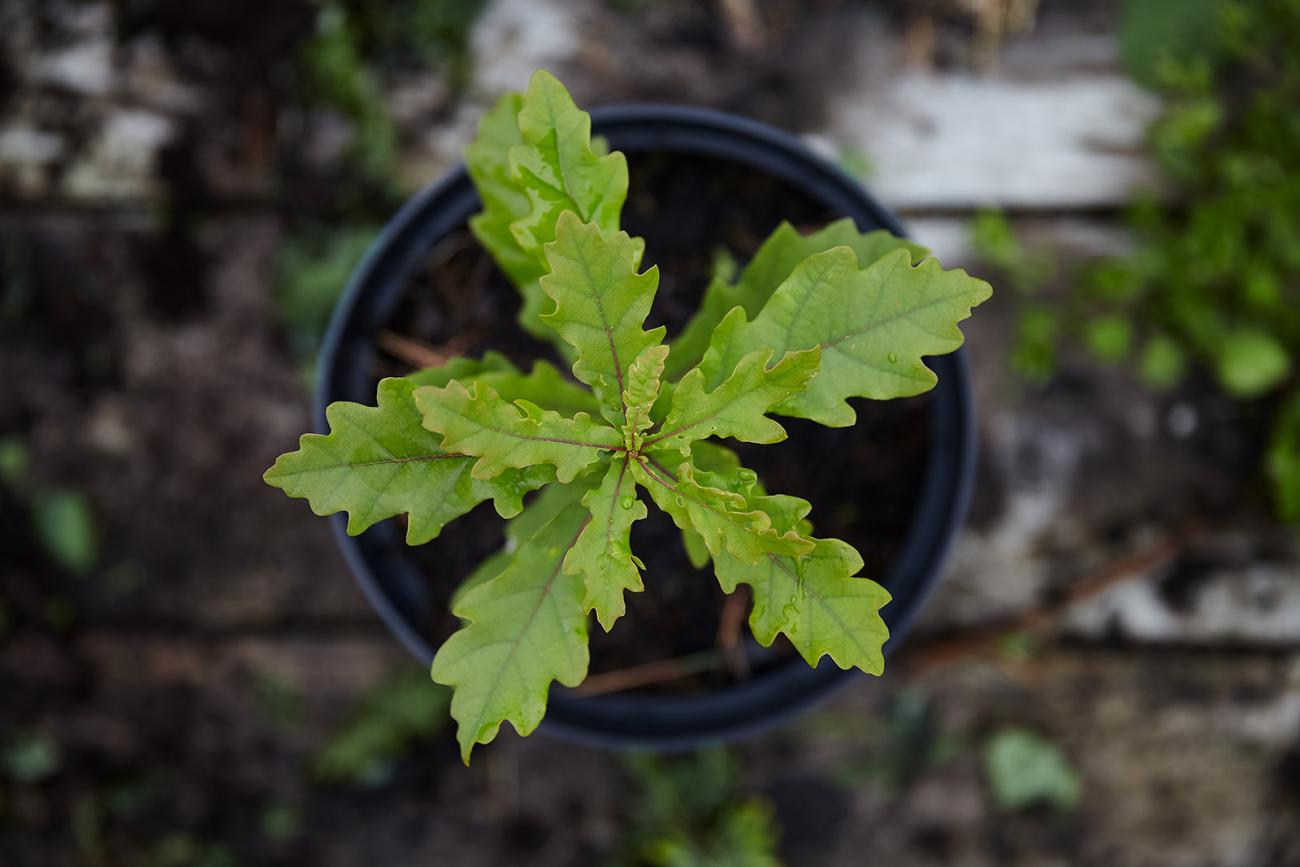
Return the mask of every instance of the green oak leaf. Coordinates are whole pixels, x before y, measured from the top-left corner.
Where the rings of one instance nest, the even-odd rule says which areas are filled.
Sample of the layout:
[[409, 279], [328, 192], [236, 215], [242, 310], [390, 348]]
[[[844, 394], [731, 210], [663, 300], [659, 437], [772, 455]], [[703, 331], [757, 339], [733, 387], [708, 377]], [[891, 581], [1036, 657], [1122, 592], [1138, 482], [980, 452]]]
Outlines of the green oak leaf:
[[597, 226], [584, 223], [572, 212], [560, 214], [555, 240], [545, 248], [550, 271], [540, 282], [545, 293], [556, 302], [555, 309], [541, 318], [554, 329], [578, 352], [572, 369], [576, 378], [592, 387], [611, 423], [622, 424], [625, 418], [623, 394], [628, 380], [628, 368], [646, 348], [660, 344], [666, 329], [661, 327], [645, 332], [643, 325], [653, 300], [658, 281], [657, 268], [638, 274], [640, 255], [629, 236], [621, 231], [605, 236]]
[[786, 353], [777, 363], [767, 366], [773, 355], [771, 350], [760, 349], [749, 353], [737, 363], [731, 375], [714, 389], [706, 393], [703, 373], [698, 367], [686, 374], [675, 388], [670, 409], [659, 431], [646, 438], [645, 446], [674, 447], [688, 454], [693, 443], [711, 436], [732, 438], [751, 443], [775, 443], [787, 438], [784, 428], [766, 415], [770, 408], [803, 391], [818, 373], [821, 351], [819, 345], [806, 350]]
[[751, 586], [754, 601], [749, 623], [756, 640], [763, 646], [771, 646], [778, 633], [783, 633], [811, 666], [827, 654], [841, 668], [855, 667], [878, 676], [883, 670], [882, 647], [889, 633], [878, 611], [891, 600], [888, 591], [874, 581], [856, 576], [863, 564], [860, 555], [847, 543], [834, 539], [816, 539], [813, 551], [798, 558], [770, 555], [751, 565], [727, 553], [715, 557], [715, 570], [723, 590], [730, 593], [741, 583]]
[[[782, 632], [811, 666], [828, 654], [840, 668], [858, 667], [866, 673], [880, 674], [883, 669], [882, 647], [889, 633], [878, 611], [891, 599], [889, 593], [878, 583], [856, 575], [864, 565], [858, 552], [847, 543], [833, 539], [811, 539], [815, 546], [809, 553], [796, 557], [769, 555], [755, 563], [747, 563], [725, 552], [714, 558], [716, 575], [724, 592], [733, 593], [741, 582], [750, 585], [754, 601], [749, 623], [757, 642], [768, 647]], [[812, 531], [806, 519], [811, 504], [799, 497], [765, 494], [754, 472], [739, 468], [700, 474], [707, 483], [742, 496], [748, 507], [768, 513], [774, 528], [808, 534]]]
[[620, 213], [627, 194], [628, 180], [626, 159], [620, 151], [599, 156], [591, 147], [590, 116], [578, 108], [562, 84], [545, 70], [539, 70], [532, 76], [518, 116], [518, 128], [524, 142], [510, 149], [511, 166], [531, 204], [530, 212], [512, 223], [511, 230], [522, 249], [539, 251], [556, 237], [560, 215], [571, 211], [584, 223], [594, 223], [604, 234], [618, 231]]
[[521, 544], [503, 571], [460, 596], [452, 612], [467, 623], [438, 648], [431, 670], [433, 680], [452, 688], [451, 716], [458, 722], [457, 738], [466, 764], [476, 743], [491, 742], [503, 722], [510, 722], [522, 736], [534, 730], [544, 716], [550, 684], [554, 681], [573, 687], [583, 681], [588, 669], [587, 621], [583, 603], [584, 587], [580, 578], [565, 574], [561, 565], [591, 517], [584, 507], [571, 503]]
[[584, 609], [595, 611], [600, 624], [608, 633], [616, 620], [625, 613], [624, 591], [640, 592], [643, 588], [640, 572], [643, 565], [630, 549], [630, 531], [632, 523], [647, 516], [648, 510], [638, 497], [633, 475], [629, 470], [630, 457], [623, 455], [612, 461], [601, 485], [588, 491], [582, 502], [592, 518], [564, 559], [565, 574], [583, 576], [585, 583]]
[[583, 411], [568, 419], [554, 411], [546, 410], [527, 400], [506, 401], [491, 386], [475, 383], [468, 388], [454, 379], [445, 388], [423, 387], [414, 390], [415, 404], [422, 416], [425, 427], [442, 435], [447, 449], [477, 457], [470, 474], [477, 479], [491, 479], [510, 469], [549, 464], [555, 467], [556, 478], [561, 482], [569, 482], [580, 472], [599, 460], [603, 452], [620, 448], [622, 438], [617, 430], [595, 421]]
[[491, 479], [477, 478], [470, 472], [476, 458], [444, 449], [441, 435], [425, 430], [412, 396], [415, 386], [408, 380], [392, 377], [379, 382], [377, 407], [337, 401], [326, 410], [330, 434], [305, 434], [298, 450], [281, 456], [263, 476], [267, 483], [293, 497], [306, 498], [317, 515], [348, 512], [348, 534], [357, 535], [379, 521], [400, 514], [408, 514], [407, 544], [421, 544], [437, 537], [445, 525], [487, 499], [492, 499], [499, 514], [509, 518], [521, 512], [523, 494], [554, 480], [552, 467], [536, 466], [508, 470]]
[[672, 344], [672, 353], [665, 377], [674, 381], [699, 363], [707, 350], [714, 330], [733, 307], [741, 306], [750, 320], [757, 316], [777, 289], [790, 275], [796, 266], [811, 255], [839, 246], [847, 246], [855, 252], [860, 267], [866, 267], [893, 250], [906, 249], [916, 264], [930, 254], [927, 249], [883, 230], [860, 233], [851, 218], [844, 218], [808, 235], [801, 235], [789, 222], [782, 222], [764, 242], [736, 281], [732, 282], [725, 261], [715, 269], [715, 274], [706, 289], [699, 309]]
[[[551, 74], [539, 70], [532, 78], [526, 94], [506, 93], [481, 119], [475, 141], [465, 151], [466, 166], [483, 203], [483, 210], [470, 221], [471, 230], [519, 290], [523, 302], [517, 320], [531, 334], [554, 343], [566, 357], [569, 349], [542, 325], [541, 316], [554, 307], [537, 282], [548, 269], [542, 247], [554, 238], [558, 215], [570, 210], [610, 234], [619, 229], [620, 213], [627, 194], [627, 167], [623, 154], [598, 152], [590, 135], [590, 117], [577, 107], [565, 89]], [[645, 246], [641, 239], [632, 240], [639, 261]]]
[[[768, 554], [797, 556], [811, 550], [814, 544], [792, 529], [780, 531], [773, 527], [771, 515], [752, 507], [743, 495], [707, 484], [708, 474], [699, 473], [672, 450], [646, 453], [644, 462], [633, 462], [632, 468], [636, 481], [649, 491], [654, 502], [669, 515], [680, 529], [693, 531], [701, 537], [709, 553], [715, 557], [724, 550], [746, 563], [757, 562]], [[681, 461], [674, 472], [664, 462]]]
[[880, 400], [915, 395], [932, 388], [938, 378], [923, 362], [923, 356], [950, 353], [960, 347], [964, 338], [957, 324], [992, 294], [989, 285], [959, 269], [945, 270], [932, 258], [913, 266], [908, 250], [895, 250], [859, 271], [855, 252], [843, 246], [809, 257], [790, 275], [752, 322], [740, 308], [732, 310], [714, 332], [713, 341], [700, 366], [706, 386], [723, 382], [743, 356], [762, 347], [779, 352], [822, 347], [821, 369], [805, 391], [786, 400], [775, 409], [780, 414], [810, 419], [834, 428], [852, 425], [857, 417], [846, 398], [857, 396]]
[[751, 318], [759, 313], [779, 286], [784, 282], [798, 265], [810, 256], [841, 246], [846, 246], [853, 250], [860, 268], [866, 268], [886, 255], [899, 249], [906, 250], [915, 265], [930, 255], [928, 249], [882, 229], [861, 233], [851, 218], [842, 218], [809, 235], [800, 235], [790, 223], [784, 222], [771, 234], [743, 271], [739, 284], [744, 292], [737, 301]]

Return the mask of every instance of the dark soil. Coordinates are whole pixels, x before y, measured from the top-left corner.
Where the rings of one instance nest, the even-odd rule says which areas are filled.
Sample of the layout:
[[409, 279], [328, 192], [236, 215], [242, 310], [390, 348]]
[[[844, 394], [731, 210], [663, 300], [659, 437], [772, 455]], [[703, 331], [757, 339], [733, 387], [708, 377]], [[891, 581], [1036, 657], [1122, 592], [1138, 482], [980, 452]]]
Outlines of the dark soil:
[[[783, 420], [791, 437], [776, 446], [737, 445], [746, 465], [756, 469], [770, 490], [808, 498], [818, 534], [846, 539], [862, 553], [866, 564], [862, 574], [883, 580], [910, 524], [924, 467], [928, 401], [858, 402], [859, 423], [852, 428], [829, 429], [801, 420]], [[659, 265], [661, 279], [650, 324], [667, 324], [671, 336], [688, 321], [709, 279], [714, 251], [723, 246], [744, 262], [783, 218], [805, 228], [820, 225], [837, 216], [785, 183], [724, 162], [647, 153], [630, 157], [631, 190], [624, 214], [625, 229], [647, 239], [646, 266]], [[651, 508], [651, 517], [633, 526], [633, 548], [646, 563], [645, 592], [628, 596], [628, 614], [610, 635], [593, 626], [591, 671], [608, 671], [710, 649], [717, 644], [724, 597], [709, 569], [695, 570], [684, 555], [679, 533], [666, 516]], [[417, 338], [446, 353], [476, 356], [492, 348], [523, 364], [540, 357], [557, 360], [549, 347], [529, 337], [515, 322], [518, 295], [467, 231], [444, 240], [430, 254], [389, 326], [392, 331]], [[488, 506], [482, 506], [450, 527], [440, 539], [412, 551], [429, 576], [436, 611], [446, 612], [446, 602], [459, 580], [502, 544], [502, 522]], [[724, 683], [731, 676], [720, 666], [716, 672], [663, 686], [674, 691], [687, 691]], [[454, 617], [444, 612], [431, 627], [431, 637], [440, 642], [458, 626]], [[379, 359], [376, 375], [400, 374], [408, 369], [400, 360]], [[778, 645], [777, 653], [755, 656], [760, 669], [789, 655], [789, 648]]]

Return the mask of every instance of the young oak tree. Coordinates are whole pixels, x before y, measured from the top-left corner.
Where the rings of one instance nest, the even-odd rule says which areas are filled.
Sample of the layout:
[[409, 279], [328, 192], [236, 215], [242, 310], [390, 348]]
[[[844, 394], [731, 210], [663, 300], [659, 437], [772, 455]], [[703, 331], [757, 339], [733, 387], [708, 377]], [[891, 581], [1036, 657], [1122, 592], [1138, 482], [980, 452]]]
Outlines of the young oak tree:
[[281, 456], [264, 478], [324, 516], [345, 510], [351, 535], [389, 517], [406, 514], [408, 544], [431, 541], [451, 521], [488, 499], [507, 522], [505, 547], [467, 577], [451, 603], [463, 626], [440, 647], [432, 667], [432, 679], [453, 688], [451, 710], [466, 763], [475, 744], [490, 742], [505, 720], [526, 736], [542, 721], [551, 682], [576, 687], [588, 672], [588, 613], [608, 631], [625, 612], [625, 593], [643, 590], [642, 563], [628, 545], [632, 524], [649, 514], [641, 492], [676, 522], [693, 564], [712, 567], [725, 592], [747, 583], [754, 597], [749, 627], [764, 646], [783, 633], [810, 665], [827, 655], [839, 666], [880, 674], [887, 630], [878, 612], [890, 599], [881, 585], [858, 575], [864, 561], [849, 543], [814, 537], [805, 499], [770, 492], [718, 439], [774, 444], [787, 436], [774, 414], [809, 419], [835, 428], [855, 424], [849, 397], [884, 399], [922, 394], [937, 382], [922, 356], [951, 353], [964, 341], [957, 324], [992, 293], [988, 284], [959, 270], [944, 270], [924, 249], [882, 231], [860, 234], [848, 218], [807, 236], [782, 223], [733, 282], [719, 274], [707, 288], [698, 313], [674, 341], [645, 324], [658, 284], [658, 269], [640, 270], [645, 243], [619, 229], [628, 180], [625, 157], [593, 148], [588, 118], [554, 76], [539, 70], [524, 94], [508, 94], [485, 116], [465, 159], [484, 206], [470, 227], [522, 294], [521, 324], [551, 342], [572, 368], [574, 382], [545, 360], [524, 373], [495, 352], [379, 382], [376, 407], [337, 401], [326, 410], [331, 433], [303, 435], [298, 450]]

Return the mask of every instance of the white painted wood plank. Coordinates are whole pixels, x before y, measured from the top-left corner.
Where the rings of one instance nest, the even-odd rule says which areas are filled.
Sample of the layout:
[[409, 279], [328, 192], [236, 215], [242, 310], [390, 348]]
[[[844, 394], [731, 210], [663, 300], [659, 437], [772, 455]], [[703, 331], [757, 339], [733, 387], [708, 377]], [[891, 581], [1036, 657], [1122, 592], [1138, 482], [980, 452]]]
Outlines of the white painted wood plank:
[[1117, 634], [1142, 643], [1170, 642], [1200, 644], [1275, 645], [1289, 647], [1300, 645], [1300, 587], [1295, 563], [1253, 563], [1239, 569], [1220, 569], [1205, 577], [1189, 603], [1181, 607], [1172, 606], [1151, 580], [1123, 584], [1099, 599], [1071, 610], [1065, 626], [1068, 634], [1094, 639]]
[[1043, 79], [903, 72], [876, 86], [867, 80], [841, 96], [830, 136], [842, 145], [857, 148], [869, 155], [874, 169], [871, 187], [889, 205], [900, 210], [973, 209], [993, 206], [1037, 209], [1112, 208], [1130, 200], [1135, 190], [1155, 184], [1154, 174], [1141, 153], [1145, 128], [1158, 109], [1158, 102], [1119, 73], [1093, 72]]

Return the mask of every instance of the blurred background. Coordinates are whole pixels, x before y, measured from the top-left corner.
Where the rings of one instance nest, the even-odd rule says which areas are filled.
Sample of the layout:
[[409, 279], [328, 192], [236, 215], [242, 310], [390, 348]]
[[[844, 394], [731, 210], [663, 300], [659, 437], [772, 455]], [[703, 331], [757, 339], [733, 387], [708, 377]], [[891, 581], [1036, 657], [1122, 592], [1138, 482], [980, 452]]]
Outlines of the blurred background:
[[[321, 0], [0, 0], [0, 865], [660, 865], [1300, 865], [1300, 425], [1300, 4], [1292, 0], [812, 0]], [[999, 292], [966, 327], [982, 435], [976, 503], [943, 582], [884, 679], [862, 678], [797, 722], [729, 748], [676, 757], [623, 756], [506, 732], [463, 769], [447, 724], [445, 697], [387, 633], [349, 577], [325, 522], [262, 483], [260, 473], [312, 423], [307, 382], [330, 307], [367, 244], [404, 198], [454, 165], [484, 107], [542, 66], [560, 75], [583, 106], [642, 99], [688, 102], [748, 115], [792, 131], [865, 182], [944, 261], [990, 278]]]

